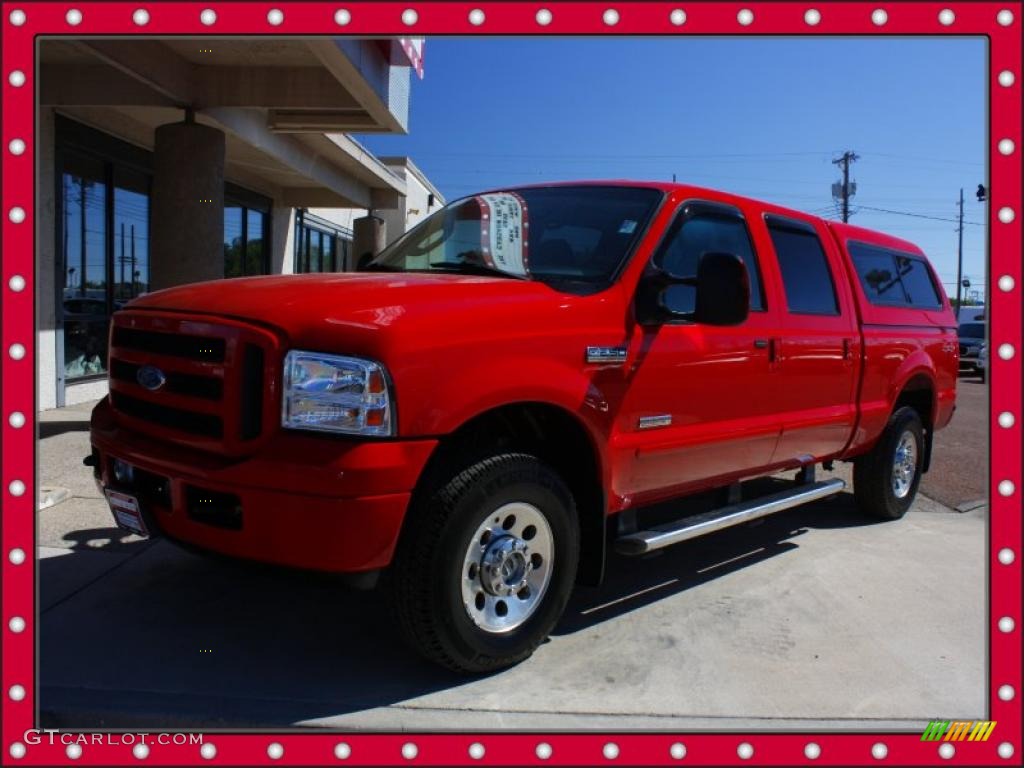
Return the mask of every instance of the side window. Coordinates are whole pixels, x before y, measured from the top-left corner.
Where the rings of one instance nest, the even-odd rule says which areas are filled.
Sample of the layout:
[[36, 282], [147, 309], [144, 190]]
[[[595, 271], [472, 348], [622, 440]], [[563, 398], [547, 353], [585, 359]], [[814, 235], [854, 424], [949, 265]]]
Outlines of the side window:
[[[732, 253], [742, 258], [747, 268], [750, 284], [750, 307], [753, 312], [765, 309], [758, 263], [743, 219], [700, 212], [683, 220], [681, 225], [675, 224], [668, 240], [662, 247], [658, 264], [672, 274], [680, 276], [691, 276], [696, 274], [699, 260], [705, 253], [718, 252]], [[675, 285], [666, 290], [665, 301], [680, 312], [693, 312], [695, 307], [695, 288], [691, 286]]]
[[801, 314], [838, 315], [839, 311], [835, 290], [826, 255], [816, 234], [811, 229], [805, 230], [769, 222], [768, 227], [780, 268], [789, 312]]
[[869, 300], [876, 304], [936, 309], [942, 306], [941, 296], [933, 280], [927, 265], [922, 259], [881, 248], [860, 243], [850, 243], [848, 247], [863, 288]]

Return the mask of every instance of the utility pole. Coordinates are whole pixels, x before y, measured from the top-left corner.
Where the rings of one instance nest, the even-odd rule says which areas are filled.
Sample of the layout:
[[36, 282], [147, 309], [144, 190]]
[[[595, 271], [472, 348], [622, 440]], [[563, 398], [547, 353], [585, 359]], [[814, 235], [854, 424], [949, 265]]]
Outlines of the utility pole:
[[963, 188], [961, 188], [959, 199], [959, 214], [958, 237], [958, 265], [956, 295], [956, 310], [958, 317], [961, 305], [962, 275], [963, 243], [963, 228], [964, 206]]
[[841, 157], [832, 161], [834, 165], [841, 166], [843, 175], [842, 182], [833, 185], [833, 197], [838, 197], [841, 202], [842, 210], [841, 214], [843, 223], [848, 222], [849, 216], [849, 200], [856, 192], [856, 184], [851, 184], [849, 180], [849, 167], [851, 163], [859, 159], [858, 155], [852, 151], [845, 151]]

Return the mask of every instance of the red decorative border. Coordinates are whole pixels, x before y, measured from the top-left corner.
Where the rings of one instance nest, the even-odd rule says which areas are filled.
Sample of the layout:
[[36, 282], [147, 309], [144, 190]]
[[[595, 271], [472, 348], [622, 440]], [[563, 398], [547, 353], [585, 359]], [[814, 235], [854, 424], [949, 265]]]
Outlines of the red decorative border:
[[[63, 743], [20, 746], [35, 712], [34, 429], [34, 148], [35, 39], [37, 35], [152, 34], [310, 34], [353, 35], [520, 34], [985, 35], [990, 40], [990, 204], [991, 398], [989, 719], [999, 723], [990, 743], [955, 743], [955, 754], [943, 759], [935, 743], [921, 742], [918, 734], [631, 734], [461, 735], [213, 734], [205, 737], [216, 753], [204, 761], [197, 745], [152, 745], [146, 758], [137, 758], [129, 744], [85, 744], [76, 762], [84, 764], [342, 764], [335, 754], [337, 744], [347, 743], [354, 764], [661, 764], [910, 764], [1019, 764], [1021, 759], [1021, 561], [1021, 201], [1021, 3], [914, 2], [834, 3], [682, 2], [425, 2], [388, 3], [136, 2], [4, 2], [2, 20], [2, 287], [2, 626], [2, 754], [5, 763], [36, 765], [68, 762]], [[669, 751], [675, 743], [685, 744], [685, 759], [676, 760]], [[204, 24], [199, 16], [205, 8], [216, 12], [214, 24]], [[80, 23], [72, 26], [65, 15], [73, 8], [81, 12]], [[1014, 620], [1011, 632], [1000, 631], [998, 621], [1005, 616]], [[148, 12], [147, 22], [140, 26], [133, 15], [140, 8]], [[334, 14], [348, 10], [348, 23], [340, 27]], [[483, 757], [471, 759], [472, 744], [483, 745]], [[548, 759], [538, 758], [538, 744], [550, 747]], [[24, 696], [11, 695], [12, 686], [23, 686]]]

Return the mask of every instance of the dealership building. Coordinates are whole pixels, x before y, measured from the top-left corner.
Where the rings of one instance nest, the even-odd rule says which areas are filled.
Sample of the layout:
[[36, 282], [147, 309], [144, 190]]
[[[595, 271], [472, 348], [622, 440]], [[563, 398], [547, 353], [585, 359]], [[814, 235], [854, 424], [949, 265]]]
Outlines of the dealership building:
[[201, 38], [43, 39], [39, 44], [36, 238], [38, 407], [45, 409], [93, 400], [106, 393], [106, 346], [110, 315], [135, 295], [184, 283], [238, 276], [351, 270], [362, 253], [375, 251], [445, 203], [441, 195], [408, 157], [377, 158], [349, 134], [407, 132], [411, 84], [423, 72], [421, 39], [284, 38]]

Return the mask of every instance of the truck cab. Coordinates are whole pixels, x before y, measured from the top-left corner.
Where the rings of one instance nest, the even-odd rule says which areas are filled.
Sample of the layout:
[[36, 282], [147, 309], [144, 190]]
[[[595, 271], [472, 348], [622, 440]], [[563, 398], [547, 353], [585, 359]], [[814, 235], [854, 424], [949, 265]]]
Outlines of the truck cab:
[[[896, 520], [909, 509], [930, 457], [933, 432], [949, 423], [955, 404], [958, 345], [953, 311], [925, 255], [910, 242], [743, 197], [687, 185], [614, 181], [558, 184], [495, 190], [457, 200], [417, 226], [353, 274], [247, 278], [177, 287], [138, 298], [114, 316], [110, 345], [110, 395], [93, 411], [90, 463], [120, 525], [200, 550], [381, 581], [407, 642], [430, 660], [464, 672], [496, 670], [527, 658], [556, 624], [575, 582], [600, 583], [608, 548], [639, 554], [840, 492], [843, 480], [815, 480], [817, 464], [854, 462], [854, 496], [865, 514]], [[793, 485], [767, 497], [744, 498], [743, 481], [791, 470], [798, 471]], [[686, 509], [689, 496], [722, 488], [723, 504], [695, 515]], [[643, 510], [663, 501], [679, 502], [678, 519], [647, 524]]]

